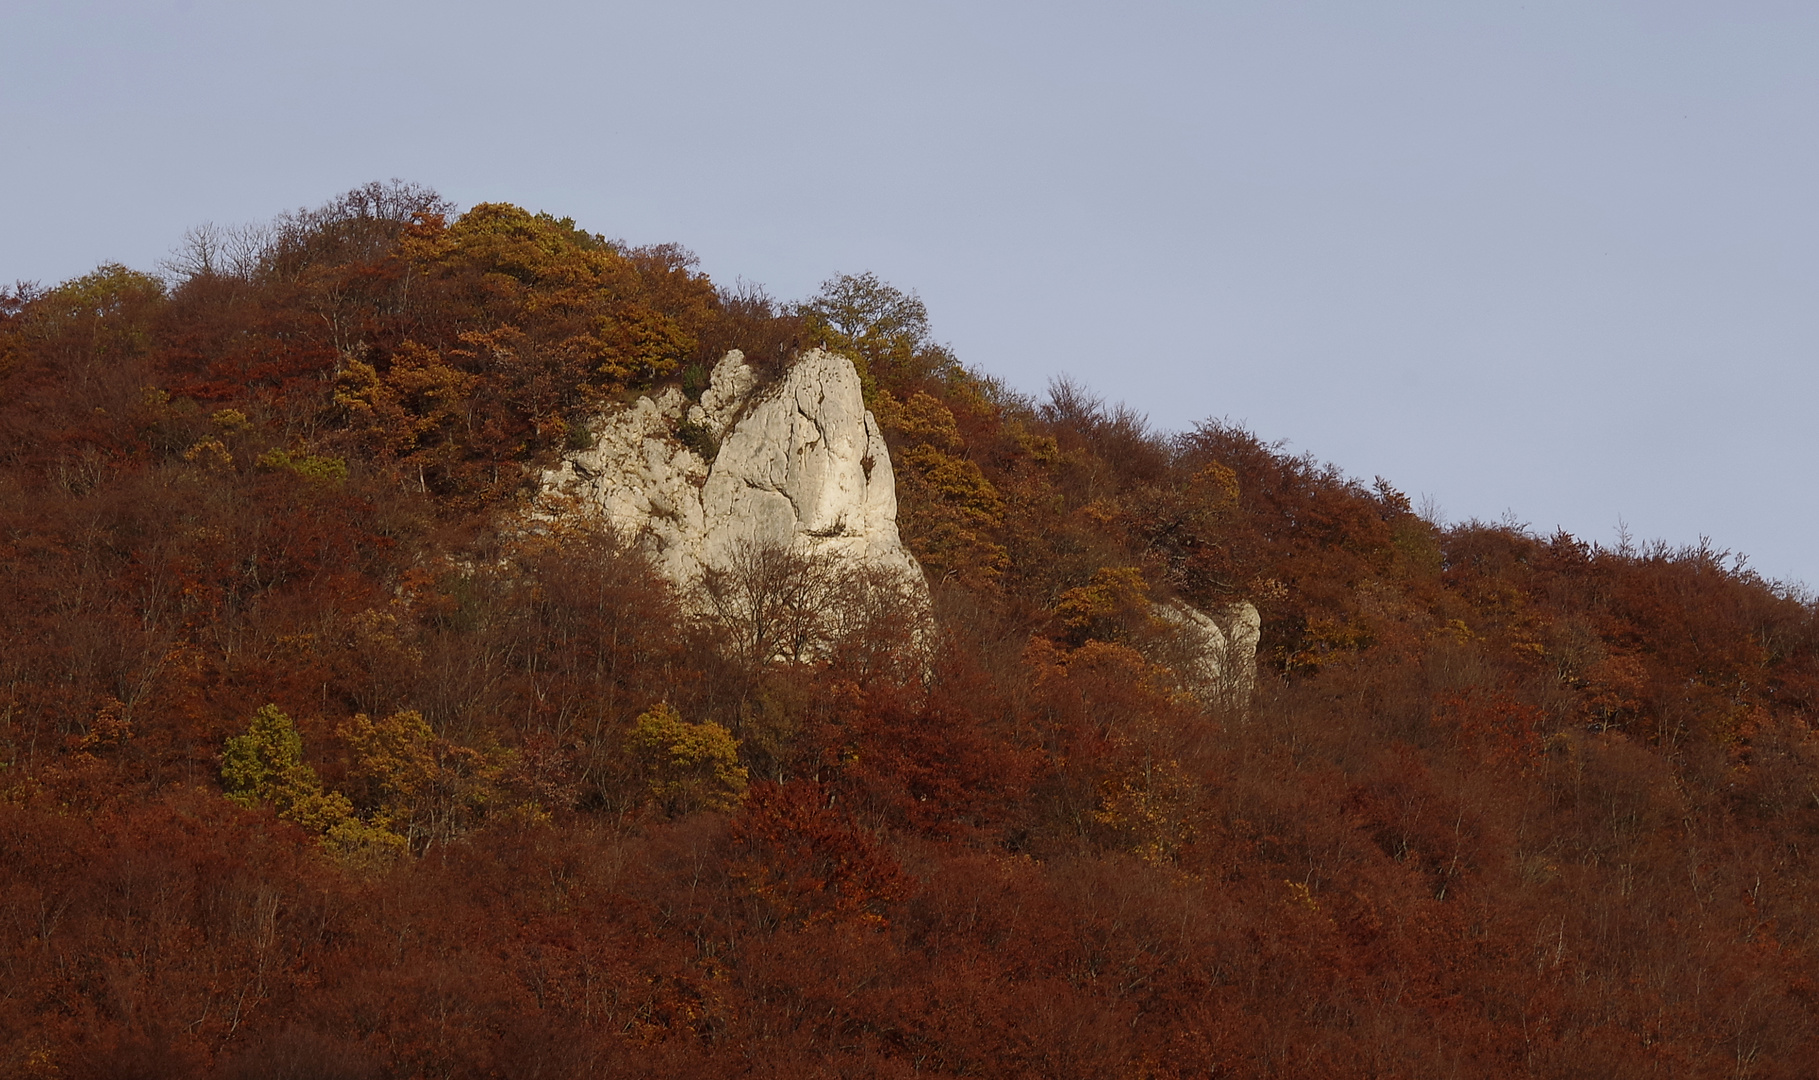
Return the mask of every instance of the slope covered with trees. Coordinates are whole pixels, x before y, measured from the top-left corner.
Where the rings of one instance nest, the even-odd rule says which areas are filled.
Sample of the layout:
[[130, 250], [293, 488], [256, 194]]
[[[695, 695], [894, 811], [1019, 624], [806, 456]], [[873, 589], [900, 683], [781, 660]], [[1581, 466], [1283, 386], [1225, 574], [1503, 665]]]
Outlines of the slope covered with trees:
[[[967, 368], [934, 342], [920, 302], [867, 275], [838, 278], [800, 305], [714, 285], [680, 247], [633, 248], [504, 204], [455, 211], [427, 190], [377, 184], [259, 230], [195, 232], [162, 278], [111, 265], [52, 289], [14, 288], [0, 310], [0, 1076], [1290, 1076], [1797, 1077], [1818, 1061], [1819, 640], [1813, 602], [1709, 548], [1605, 548], [1501, 525], [1436, 526], [1383, 480], [1369, 486], [1219, 422], [1169, 435], [1065, 382], [1033, 401]], [[932, 581], [942, 633], [930, 661], [882, 628], [812, 665], [742, 661], [616, 538], [581, 520], [521, 528], [535, 478], [603, 406], [669, 382], [697, 395], [715, 358], [735, 346], [772, 370], [815, 343], [853, 355], [893, 452], [904, 536]], [[1264, 612], [1260, 686], [1248, 708], [1210, 711], [1178, 692], [1156, 649], [1148, 604], [1171, 595], [1208, 608], [1248, 598]]]

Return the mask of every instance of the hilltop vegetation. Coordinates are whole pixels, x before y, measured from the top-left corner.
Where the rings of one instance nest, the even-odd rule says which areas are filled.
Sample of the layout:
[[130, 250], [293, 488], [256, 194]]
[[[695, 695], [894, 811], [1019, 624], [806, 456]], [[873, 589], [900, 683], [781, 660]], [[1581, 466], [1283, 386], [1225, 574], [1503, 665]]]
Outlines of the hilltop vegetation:
[[[935, 341], [920, 301], [868, 275], [838, 277], [801, 304], [714, 285], [681, 247], [631, 247], [502, 203], [456, 212], [432, 192], [374, 184], [258, 230], [198, 230], [160, 277], [113, 265], [50, 289], [14, 288], [0, 306], [0, 1077], [751, 1076], [1805, 1077], [1818, 1057], [1819, 632], [1813, 602], [1710, 548], [1608, 548], [1506, 526], [1428, 522], [1385, 480], [1368, 485], [1218, 421], [1168, 434], [1066, 382], [1034, 401], [967, 367]], [[661, 384], [698, 394], [715, 359], [734, 346], [771, 371], [814, 344], [854, 356], [892, 451], [904, 539], [929, 573], [942, 632], [932, 662], [909, 657], [907, 632], [856, 639], [815, 665], [744, 662], [617, 538], [584, 521], [519, 528], [539, 469], [586, 438], [589, 415]], [[1173, 595], [1210, 610], [1243, 598], [1263, 612], [1260, 688], [1247, 709], [1208, 709], [1181, 695], [1149, 646], [1150, 602]]]

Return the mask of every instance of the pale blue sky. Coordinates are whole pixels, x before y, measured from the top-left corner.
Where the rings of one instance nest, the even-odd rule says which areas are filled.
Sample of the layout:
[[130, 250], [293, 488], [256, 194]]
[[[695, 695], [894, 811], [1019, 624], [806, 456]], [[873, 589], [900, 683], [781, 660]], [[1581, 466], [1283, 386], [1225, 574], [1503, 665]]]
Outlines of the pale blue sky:
[[815, 3], [260, 3], [255, 0], [0, 3], [0, 279], [62, 280], [110, 259], [149, 269], [195, 223], [259, 220], [379, 177], [427, 182], [458, 202], [510, 200], [634, 242], [681, 241], [718, 280], [744, 277], [796, 298], [834, 272], [870, 269], [926, 298], [937, 330], [967, 362], [1032, 392], [1063, 371], [1175, 428], [1216, 416], [1435, 501], [1450, 518], [1503, 516], [1609, 543], [1621, 518], [1639, 538], [1714, 542], [1749, 554], [1758, 570], [1819, 585], [1819, 426], [1811, 421], [1819, 364], [1819, 5], [1786, 3]]

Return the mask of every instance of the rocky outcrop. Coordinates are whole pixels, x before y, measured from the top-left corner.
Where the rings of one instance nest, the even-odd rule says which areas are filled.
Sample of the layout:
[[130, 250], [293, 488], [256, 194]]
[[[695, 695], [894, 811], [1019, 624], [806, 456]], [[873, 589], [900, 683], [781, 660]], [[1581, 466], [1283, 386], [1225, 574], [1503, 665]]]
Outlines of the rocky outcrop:
[[1153, 606], [1151, 615], [1176, 630], [1181, 649], [1172, 664], [1185, 686], [1206, 704], [1242, 709], [1254, 691], [1256, 668], [1255, 656], [1260, 633], [1260, 615], [1250, 602], [1239, 602], [1223, 608], [1220, 620], [1176, 598]]
[[703, 611], [709, 608], [714, 584], [750, 566], [753, 551], [779, 553], [820, 570], [817, 581], [851, 580], [855, 571], [895, 584], [912, 604], [928, 607], [928, 588], [919, 566], [899, 540], [894, 479], [889, 454], [874, 417], [865, 407], [857, 373], [850, 359], [818, 349], [803, 355], [773, 383], [761, 386], [758, 373], [736, 349], [720, 360], [697, 404], [674, 387], [602, 416], [591, 425], [592, 446], [572, 453], [542, 478], [544, 492], [574, 500], [644, 548], [657, 568]]
[[[865, 407], [857, 372], [847, 358], [820, 350], [808, 352], [768, 385], [736, 349], [719, 360], [698, 403], [673, 387], [602, 414], [590, 426], [591, 446], [571, 452], [541, 478], [546, 504], [563, 502], [606, 523], [642, 548], [696, 614], [716, 617], [727, 626], [735, 646], [761, 659], [813, 655], [845, 631], [877, 632], [852, 614], [862, 608], [914, 626], [912, 639], [928, 626], [929, 590], [920, 567], [900, 541], [892, 460], [875, 418]], [[1153, 607], [1152, 615], [1173, 631], [1165, 660], [1179, 673], [1183, 686], [1210, 705], [1242, 706], [1253, 691], [1259, 620], [1253, 605], [1237, 603], [1211, 615], [1175, 599]]]
[[865, 408], [856, 370], [849, 359], [817, 349], [798, 359], [775, 388], [740, 416], [742, 394], [750, 394], [748, 369], [736, 352], [717, 365], [712, 382], [732, 387], [732, 393], [704, 393], [702, 405], [690, 411], [689, 420], [723, 435], [702, 491], [705, 566], [724, 565], [732, 547], [753, 539], [795, 546], [820, 557], [894, 571], [922, 582], [921, 570], [899, 540], [894, 476], [887, 447], [874, 416]]

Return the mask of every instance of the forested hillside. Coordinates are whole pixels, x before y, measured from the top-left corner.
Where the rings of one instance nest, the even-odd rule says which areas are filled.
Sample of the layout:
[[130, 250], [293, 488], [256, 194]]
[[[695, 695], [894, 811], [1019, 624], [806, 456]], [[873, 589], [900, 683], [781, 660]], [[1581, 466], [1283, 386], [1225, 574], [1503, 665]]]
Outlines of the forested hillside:
[[[917, 299], [868, 275], [839, 277], [799, 304], [712, 283], [682, 247], [631, 247], [502, 203], [456, 211], [430, 191], [377, 184], [255, 230], [197, 230], [158, 276], [112, 265], [53, 288], [14, 287], [0, 311], [0, 1077], [1798, 1077], [1819, 1062], [1819, 633], [1814, 602], [1711, 548], [1608, 548], [1506, 526], [1425, 521], [1387, 481], [1367, 484], [1219, 421], [1169, 434], [1065, 381], [1032, 400], [967, 367], [936, 342]], [[694, 396], [730, 347], [773, 372], [816, 344], [853, 356], [892, 452], [903, 535], [934, 587], [938, 640], [917, 644], [905, 617], [810, 664], [743, 659], [618, 537], [581, 517], [526, 525], [537, 479], [602, 409], [672, 383]], [[1264, 615], [1257, 693], [1246, 706], [1209, 708], [1180, 692], [1153, 647], [1151, 603], [1171, 596], [1209, 609], [1247, 599]]]

